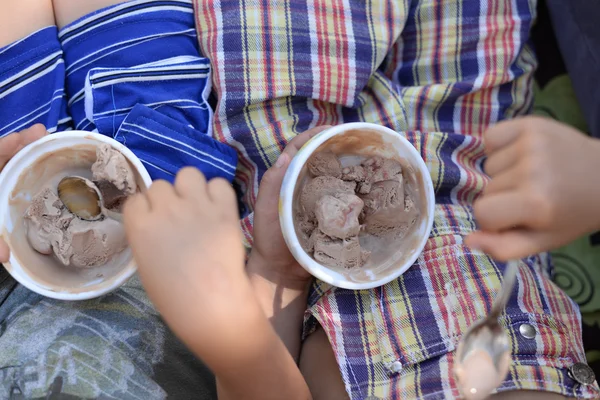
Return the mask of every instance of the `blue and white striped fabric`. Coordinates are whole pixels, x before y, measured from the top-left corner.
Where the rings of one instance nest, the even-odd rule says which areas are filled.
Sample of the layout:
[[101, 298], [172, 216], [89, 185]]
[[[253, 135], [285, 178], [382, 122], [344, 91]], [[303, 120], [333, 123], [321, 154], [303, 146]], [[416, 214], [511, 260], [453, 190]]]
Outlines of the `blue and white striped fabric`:
[[[145, 165], [153, 178], [172, 181], [178, 170], [189, 165], [198, 167], [210, 179], [218, 176], [233, 181], [238, 155], [232, 148], [213, 139], [211, 129], [212, 111], [207, 101], [210, 90], [211, 67], [208, 59], [202, 56], [198, 47], [191, 0], [135, 0], [100, 10], [72, 23], [57, 33], [55, 28], [48, 28], [0, 51], [0, 67], [8, 62], [13, 71], [3, 67], [0, 77], [14, 83], [6, 87], [0, 81], [0, 100], [3, 92], [12, 90], [12, 97], [1, 101], [10, 107], [11, 115], [0, 109], [0, 136], [42, 121], [51, 132], [72, 128], [97, 132], [115, 138], [133, 151]], [[22, 55], [23, 61], [12, 64], [17, 55]], [[34, 78], [30, 84], [25, 81], [31, 74]], [[30, 75], [22, 74], [24, 64]], [[66, 94], [62, 91], [66, 82]]]
[[21, 130], [37, 123], [43, 123], [49, 132], [55, 132], [70, 128], [71, 118], [67, 115], [67, 110], [64, 87], [64, 79], [65, 69], [62, 50], [57, 39], [57, 27], [48, 27], [32, 34], [26, 38], [0, 49], [0, 137], [12, 132]]

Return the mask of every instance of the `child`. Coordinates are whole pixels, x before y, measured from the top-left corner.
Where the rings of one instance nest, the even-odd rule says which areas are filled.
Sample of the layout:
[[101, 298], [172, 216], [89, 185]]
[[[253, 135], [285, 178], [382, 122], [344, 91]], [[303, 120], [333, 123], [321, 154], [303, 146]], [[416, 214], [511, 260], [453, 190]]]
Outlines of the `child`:
[[[296, 319], [286, 327], [295, 334], [302, 324], [303, 346], [285, 340], [300, 366], [313, 396], [324, 398], [455, 398], [459, 396], [453, 371], [455, 346], [468, 327], [488, 312], [501, 284], [504, 264], [465, 245], [465, 238], [477, 228], [472, 206], [490, 178], [482, 171], [485, 154], [483, 133], [496, 123], [522, 116], [530, 109], [532, 97], [530, 85], [536, 63], [529, 41], [529, 31], [535, 19], [535, 2], [526, 0], [481, 2], [477, 0], [345, 1], [244, 2], [229, 0], [210, 4], [197, 0], [197, 21], [202, 51], [216, 67], [213, 89], [219, 100], [215, 109], [215, 134], [242, 149], [237, 177], [246, 207], [241, 224], [246, 244], [253, 248], [248, 267], [254, 284], [272, 288], [272, 297], [260, 300], [278, 332], [285, 332], [279, 317], [290, 312]], [[272, 169], [289, 140], [316, 125], [363, 121], [386, 125], [407, 138], [422, 155], [431, 173], [436, 195], [435, 223], [426, 246], [416, 263], [398, 279], [374, 290], [354, 291], [339, 289], [318, 281], [307, 290], [301, 285], [305, 277], [275, 236], [267, 236], [268, 228], [277, 226], [277, 218], [263, 216], [261, 178], [272, 179]], [[498, 391], [528, 390], [569, 396], [597, 398], [598, 386], [581, 384], [570, 371], [585, 364], [578, 311], [571, 299], [551, 282], [545, 270], [551, 266], [543, 253], [521, 261], [515, 291], [501, 319], [511, 339], [512, 361], [510, 372]], [[260, 274], [254, 274], [263, 259], [274, 268]], [[299, 312], [295, 305], [307, 302], [308, 308]], [[534, 330], [535, 336], [521, 334]]]
[[[264, 177], [256, 207], [255, 242], [248, 265], [249, 282], [243, 271], [243, 259], [236, 222], [235, 199], [231, 189], [218, 180], [207, 183], [197, 171], [185, 170], [178, 175], [174, 187], [165, 184], [155, 185], [145, 194], [138, 195], [127, 203], [125, 214], [128, 233], [146, 290], [169, 324], [197, 355], [212, 367], [221, 385], [223, 398], [270, 398], [257, 382], [262, 382], [277, 393], [272, 398], [308, 398], [309, 394], [290, 357], [283, 356], [279, 340], [265, 325], [265, 315], [257, 310], [260, 302], [293, 357], [300, 355], [300, 326], [304, 304], [294, 304], [306, 289], [309, 276], [292, 258], [285, 245], [277, 220], [278, 193], [286, 167], [300, 145], [321, 129], [317, 129], [296, 137]], [[600, 211], [593, 200], [600, 190], [600, 184], [572, 178], [581, 171], [599, 165], [600, 142], [586, 137], [566, 126], [539, 118], [524, 118], [496, 125], [486, 132], [486, 146], [490, 155], [485, 166], [493, 178], [482, 197], [476, 204], [476, 214], [483, 230], [468, 237], [470, 243], [506, 260], [548, 250], [574, 239], [583, 233], [600, 228]], [[516, 399], [557, 399], [563, 397], [541, 392], [509, 392], [494, 397]], [[335, 377], [329, 380], [330, 388], [311, 387], [312, 393], [333, 393], [337, 384]], [[211, 306], [197, 306], [194, 313], [181, 313], [189, 304], [206, 304]], [[300, 367], [309, 383], [311, 372], [300, 362]], [[264, 334], [264, 339], [245, 333], [250, 331]], [[558, 188], [564, 188], [564, 196], [556, 193]], [[209, 331], [205, 324], [209, 319], [212, 325]], [[276, 290], [289, 296], [277, 296]], [[224, 382], [232, 384], [226, 390]], [[273, 307], [274, 302], [284, 302]]]
[[[73, 129], [96, 131], [126, 144], [142, 161], [153, 178], [171, 181], [183, 166], [193, 165], [209, 178], [220, 177], [232, 182], [237, 162], [236, 151], [212, 138], [212, 110], [206, 101], [211, 87], [211, 64], [199, 51], [192, 0], [3, 0], [0, 6], [0, 159], [1, 167], [16, 150], [44, 134]], [[17, 284], [4, 269], [0, 267], [0, 398], [7, 399], [17, 394], [30, 398], [45, 397], [57, 391], [80, 398], [132, 398], [161, 399], [182, 385], [189, 374], [181, 374], [173, 383], [173, 359], [183, 352], [149, 303], [138, 282], [134, 280], [115, 293], [100, 300], [73, 304], [43, 298]], [[0, 245], [0, 260], [6, 260], [8, 250], [3, 241]], [[190, 397], [197, 384], [188, 384], [186, 396]], [[191, 362], [177, 362], [183, 369], [195, 367]]]

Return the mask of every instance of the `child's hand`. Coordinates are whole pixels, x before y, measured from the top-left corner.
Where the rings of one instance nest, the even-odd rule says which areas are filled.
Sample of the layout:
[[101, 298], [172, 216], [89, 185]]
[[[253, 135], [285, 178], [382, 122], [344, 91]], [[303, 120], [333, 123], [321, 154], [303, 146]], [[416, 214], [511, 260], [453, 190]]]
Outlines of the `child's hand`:
[[148, 295], [175, 334], [214, 372], [217, 378], [220, 398], [309, 398], [310, 394], [296, 364], [273, 329], [259, 303], [244, 270], [244, 253], [236, 197], [230, 184], [221, 179], [213, 179], [208, 183], [197, 169], [185, 168], [177, 175], [174, 186], [162, 181], [155, 181], [146, 193], [137, 195], [126, 201], [124, 215], [128, 238], [139, 268], [139, 273]]
[[[47, 134], [47, 132], [44, 126], [40, 124], [37, 124], [18, 133], [11, 134], [0, 139], [0, 172], [12, 157], [25, 146], [41, 138]], [[5, 242], [0, 237], [0, 263], [7, 262], [9, 259], [10, 254], [9, 249]]]
[[318, 133], [330, 127], [328, 126], [320, 126], [302, 133], [291, 140], [273, 167], [268, 170], [264, 175], [261, 182], [255, 210], [254, 231], [254, 243], [248, 265], [251, 272], [257, 272], [266, 278], [286, 285], [299, 286], [305, 285], [312, 280], [311, 275], [297, 263], [287, 247], [281, 231], [278, 212], [279, 194], [283, 179], [290, 162], [297, 152], [307, 141]]
[[592, 139], [565, 125], [542, 118], [523, 118], [498, 124], [485, 133], [485, 142], [488, 158], [484, 167], [492, 179], [484, 191], [483, 196], [475, 202], [475, 216], [481, 230], [469, 236], [466, 241], [469, 246], [483, 250], [499, 260], [513, 259], [552, 249], [568, 243], [584, 234], [600, 229], [600, 141]]
[[124, 211], [124, 218], [129, 242], [137, 262], [142, 282], [150, 298], [175, 333], [188, 345], [204, 355], [206, 349], [217, 348], [239, 342], [239, 327], [242, 322], [239, 315], [244, 313], [252, 295], [250, 285], [244, 271], [244, 256], [235, 194], [229, 183], [221, 179], [215, 179], [207, 183], [203, 175], [196, 169], [186, 168], [179, 173], [173, 186], [164, 181], [155, 181], [146, 193], [136, 195], [127, 201]]

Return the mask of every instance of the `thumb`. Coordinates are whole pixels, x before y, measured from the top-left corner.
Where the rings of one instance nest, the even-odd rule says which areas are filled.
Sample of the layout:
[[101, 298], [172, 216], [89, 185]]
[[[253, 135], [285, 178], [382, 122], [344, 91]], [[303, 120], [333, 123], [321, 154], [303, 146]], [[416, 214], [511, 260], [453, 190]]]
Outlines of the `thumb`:
[[469, 248], [480, 250], [488, 254], [497, 261], [506, 261], [523, 258], [533, 254], [548, 250], [552, 247], [547, 234], [538, 232], [533, 232], [521, 229], [515, 229], [502, 232], [487, 232], [479, 231], [472, 233], [466, 238], [465, 243]]
[[279, 194], [283, 180], [289, 164], [291, 160], [304, 144], [319, 133], [331, 127], [328, 124], [310, 129], [294, 137], [286, 147], [273, 167], [268, 170], [263, 176], [259, 190], [257, 202], [257, 208], [264, 204], [274, 210], [278, 209]]
[[274, 166], [272, 167], [264, 174], [260, 185], [257, 202], [257, 207], [265, 207], [265, 209], [278, 210], [279, 194], [286, 171], [290, 161], [290, 156], [284, 151], [279, 157]]
[[13, 133], [0, 139], [0, 171], [8, 161], [19, 151], [25, 146], [44, 136], [47, 132], [44, 126], [40, 124], [37, 124], [18, 133]]
[[4, 241], [4, 240], [0, 238], [0, 263], [4, 263], [9, 261], [10, 251], [8, 246]]

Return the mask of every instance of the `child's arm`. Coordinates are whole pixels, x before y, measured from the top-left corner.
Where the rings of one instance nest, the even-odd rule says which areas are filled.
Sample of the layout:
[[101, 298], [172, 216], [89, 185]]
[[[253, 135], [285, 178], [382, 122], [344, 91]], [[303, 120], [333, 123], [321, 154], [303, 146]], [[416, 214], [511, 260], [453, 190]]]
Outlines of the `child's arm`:
[[330, 126], [321, 126], [307, 131], [297, 136], [290, 142], [273, 167], [266, 172], [262, 179], [255, 209], [254, 228], [254, 244], [247, 266], [247, 270], [256, 295], [260, 302], [265, 313], [270, 320], [275, 330], [286, 345], [291, 355], [298, 361], [300, 351], [303, 319], [307, 304], [308, 289], [313, 279], [311, 275], [299, 265], [289, 251], [281, 233], [278, 210], [279, 194], [285, 173], [290, 162], [297, 152], [309, 139]]
[[231, 186], [223, 180], [215, 179], [208, 183], [196, 169], [186, 168], [179, 173], [173, 186], [163, 181], [155, 181], [149, 190], [130, 199], [126, 204], [124, 215], [128, 238], [138, 265], [140, 277], [149, 296], [168, 324], [187, 346], [211, 368], [219, 382], [220, 397], [235, 399], [310, 399], [307, 387], [294, 361], [264, 315], [244, 270], [244, 255], [238, 223], [237, 203]]
[[485, 142], [488, 158], [484, 167], [491, 179], [480, 198], [475, 203], [475, 214], [480, 230], [467, 238], [467, 245], [483, 250], [499, 260], [518, 258], [559, 247], [585, 234], [600, 229], [600, 141], [592, 139], [565, 125], [545, 119], [529, 117], [501, 123], [488, 130], [485, 135]]

